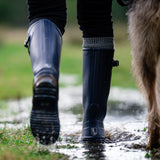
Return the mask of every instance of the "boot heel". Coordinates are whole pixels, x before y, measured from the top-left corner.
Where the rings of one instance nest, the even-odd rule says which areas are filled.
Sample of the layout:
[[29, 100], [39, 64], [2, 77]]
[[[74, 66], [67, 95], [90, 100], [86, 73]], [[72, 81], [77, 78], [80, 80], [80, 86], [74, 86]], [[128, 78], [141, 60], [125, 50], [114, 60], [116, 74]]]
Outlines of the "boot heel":
[[34, 98], [37, 99], [46, 98], [55, 100], [56, 98], [56, 87], [55, 87], [49, 83], [44, 83], [40, 84], [36, 89], [35, 87], [34, 94]]
[[104, 142], [106, 137], [105, 138], [105, 133], [104, 129], [103, 122], [99, 121], [88, 121], [84, 123], [83, 126], [83, 130], [81, 140], [84, 142], [96, 142], [100, 143], [99, 142], [103, 143]]
[[57, 91], [56, 87], [52, 84], [48, 82], [44, 82], [40, 84], [34, 89], [33, 104], [33, 108], [32, 108], [30, 121], [32, 133], [36, 140], [40, 142], [40, 143], [44, 145], [48, 145], [56, 142], [57, 138], [58, 139], [60, 128], [58, 113], [57, 100]]

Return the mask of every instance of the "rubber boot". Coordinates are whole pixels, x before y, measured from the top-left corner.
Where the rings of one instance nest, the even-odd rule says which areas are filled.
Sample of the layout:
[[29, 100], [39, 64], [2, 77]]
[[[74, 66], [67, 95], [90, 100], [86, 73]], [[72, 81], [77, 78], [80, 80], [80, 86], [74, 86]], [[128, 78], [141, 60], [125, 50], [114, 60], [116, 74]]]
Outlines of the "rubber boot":
[[55, 24], [49, 20], [45, 19], [41, 19], [29, 26], [28, 34], [28, 38], [25, 44], [28, 48], [31, 60], [34, 77], [33, 84], [33, 93], [32, 108], [30, 120], [31, 128], [33, 136], [42, 144], [46, 145], [50, 144], [55, 143], [58, 138], [60, 129], [59, 119], [58, 112], [58, 90], [59, 68], [60, 58], [62, 41], [62, 37], [61, 33]]
[[103, 121], [106, 115], [107, 107], [107, 102], [110, 89], [111, 76], [112, 70], [112, 66], [118, 66], [118, 61], [113, 61], [114, 50], [112, 48], [111, 50], [107, 49], [83, 48], [83, 108], [84, 114], [83, 123], [82, 138], [81, 136], [82, 141], [93, 142], [104, 142], [105, 140], [105, 133], [104, 128]]

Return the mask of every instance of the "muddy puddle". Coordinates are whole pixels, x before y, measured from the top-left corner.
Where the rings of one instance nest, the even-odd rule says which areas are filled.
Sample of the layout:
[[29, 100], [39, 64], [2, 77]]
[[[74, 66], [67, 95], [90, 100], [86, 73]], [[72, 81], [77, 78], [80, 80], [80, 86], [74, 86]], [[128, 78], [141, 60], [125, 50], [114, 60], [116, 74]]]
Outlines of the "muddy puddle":
[[[48, 148], [51, 152], [55, 152], [63, 153], [67, 155], [72, 159], [88, 159], [121, 160], [145, 160], [146, 153], [145, 148], [148, 140], [147, 127], [147, 111], [145, 102], [141, 94], [136, 90], [121, 89], [116, 87], [111, 89], [108, 105], [108, 112], [104, 122], [106, 133], [106, 143], [102, 144], [93, 144], [81, 143], [80, 138], [81, 134], [82, 122], [82, 86], [69, 86], [60, 89], [59, 112], [60, 116], [61, 126], [61, 131], [59, 141], [55, 145]], [[21, 128], [29, 125], [29, 120], [31, 105], [31, 98], [27, 98], [16, 101], [14, 100], [6, 102], [4, 101], [0, 101], [0, 127], [15, 128]]]

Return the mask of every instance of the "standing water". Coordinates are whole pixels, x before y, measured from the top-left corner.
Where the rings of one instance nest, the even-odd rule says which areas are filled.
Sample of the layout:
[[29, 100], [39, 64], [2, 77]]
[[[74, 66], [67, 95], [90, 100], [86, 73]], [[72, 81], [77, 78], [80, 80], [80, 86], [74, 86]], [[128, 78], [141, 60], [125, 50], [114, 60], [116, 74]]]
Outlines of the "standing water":
[[[60, 89], [59, 107], [59, 111], [61, 126], [61, 131], [59, 139], [55, 145], [49, 147], [50, 152], [56, 152], [63, 153], [67, 155], [72, 159], [93, 159], [116, 160], [145, 160], [146, 151], [145, 150], [148, 141], [147, 124], [147, 108], [144, 100], [141, 94], [137, 90], [133, 90], [116, 88], [111, 88], [108, 105], [108, 112], [104, 122], [106, 134], [106, 142], [103, 144], [92, 144], [82, 143], [80, 139], [82, 127], [82, 117], [83, 119], [82, 110], [82, 86], [70, 86], [71, 78], [74, 82], [75, 78], [71, 77], [68, 77], [68, 86]], [[4, 127], [4, 125], [9, 128], [20, 128], [24, 126], [24, 124], [29, 124], [29, 119], [31, 107], [32, 98], [27, 98], [16, 101], [11, 101], [7, 102], [6, 109], [0, 109], [1, 115], [0, 127]]]

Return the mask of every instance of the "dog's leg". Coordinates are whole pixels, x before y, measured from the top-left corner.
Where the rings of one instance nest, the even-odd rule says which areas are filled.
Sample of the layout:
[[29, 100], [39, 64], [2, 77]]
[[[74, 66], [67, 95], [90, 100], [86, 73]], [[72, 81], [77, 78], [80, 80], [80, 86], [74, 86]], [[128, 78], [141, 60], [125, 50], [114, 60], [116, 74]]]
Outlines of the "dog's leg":
[[157, 104], [157, 95], [156, 97], [158, 90], [156, 93], [156, 86], [160, 84], [155, 83], [157, 82], [156, 66], [156, 62], [155, 62], [151, 60], [152, 66], [147, 65], [146, 61], [150, 58], [144, 55], [141, 60], [142, 60], [140, 64], [134, 62], [137, 59], [133, 58], [133, 69], [138, 70], [139, 70], [139, 74], [135, 73], [137, 74], [136, 77], [137, 78], [140, 85], [140, 87], [145, 96], [148, 103], [148, 121], [149, 132], [150, 136], [149, 141], [147, 148], [156, 148], [160, 146], [159, 133], [160, 133], [159, 124], [159, 116], [158, 112], [159, 112]]
[[[140, 5], [131, 12], [129, 14], [129, 30], [130, 38], [132, 46], [133, 54], [133, 58], [132, 65], [133, 71], [138, 83], [141, 90], [144, 94], [148, 102], [149, 128], [150, 137], [148, 145], [148, 148], [155, 148], [160, 147], [160, 143], [159, 136], [160, 138], [159, 117], [159, 109], [157, 105], [157, 100], [160, 96], [160, 82], [156, 79], [160, 79], [160, 75], [158, 75], [156, 71], [158, 60], [159, 43], [159, 39], [158, 35], [159, 33], [157, 27], [157, 23], [153, 22], [152, 16], [148, 16], [149, 15], [149, 10], [143, 12], [148, 14], [147, 16], [151, 19], [145, 20], [142, 19], [146, 18], [144, 13], [144, 15], [142, 15], [142, 10], [144, 9], [145, 11], [145, 5], [147, 4], [140, 4]], [[138, 9], [139, 6], [144, 6], [144, 8]], [[158, 64], [159, 70], [160, 68], [160, 64]]]
[[[149, 131], [150, 137], [148, 145], [148, 148], [155, 148], [160, 147], [160, 141], [159, 139], [160, 133], [159, 124], [160, 126], [159, 115], [159, 110], [157, 100], [159, 94], [156, 93], [160, 93], [158, 88], [158, 91], [157, 89], [157, 85], [159, 89], [160, 87], [160, 83], [158, 80], [160, 77], [156, 72], [157, 62], [155, 57], [157, 57], [156, 54], [155, 48], [150, 47], [152, 46], [144, 46], [144, 48], [146, 47], [146, 49], [140, 52], [139, 50], [138, 54], [139, 52], [139, 55], [133, 54], [133, 62], [132, 67], [136, 76], [140, 88], [144, 94], [148, 103], [148, 109]], [[138, 57], [136, 56], [139, 56], [139, 60], [137, 60]], [[152, 51], [150, 49], [148, 48], [152, 48]], [[150, 54], [152, 53], [152, 57]]]
[[[149, 61], [150, 57], [147, 57], [147, 52], [149, 51], [143, 51], [145, 52], [144, 56], [141, 57], [141, 62], [139, 61], [140, 63], [137, 62], [136, 56], [133, 55], [133, 62], [132, 67], [134, 71], [139, 84], [139, 86], [144, 94], [148, 103], [148, 122], [150, 138], [149, 141], [147, 148], [156, 148], [160, 147], [160, 130], [159, 126], [160, 124], [160, 120], [158, 104], [160, 104], [157, 101], [160, 96], [160, 75], [156, 74], [156, 65], [157, 67], [156, 60], [155, 62], [152, 58], [150, 61], [151, 64], [149, 65], [148, 66], [147, 61]], [[138, 54], [144, 54], [142, 53], [138, 52], [140, 53]], [[160, 69], [160, 64], [158, 68]], [[154, 53], [153, 56], [155, 56]]]
[[151, 130], [150, 134], [150, 138], [149, 142], [148, 147], [152, 148], [156, 148], [160, 147], [160, 57], [158, 54], [158, 61], [156, 67], [156, 75], [155, 92], [155, 100], [154, 104], [155, 103], [152, 109], [149, 113], [149, 122], [150, 132]]

